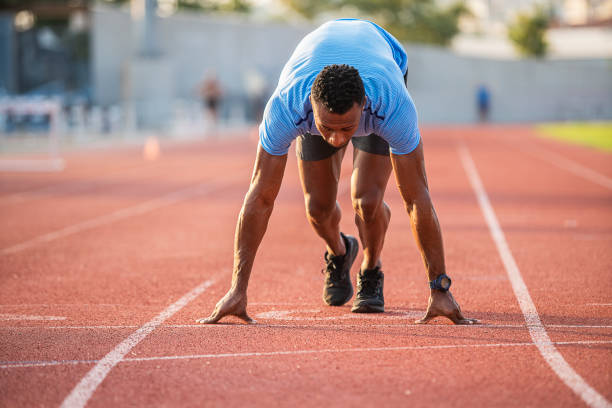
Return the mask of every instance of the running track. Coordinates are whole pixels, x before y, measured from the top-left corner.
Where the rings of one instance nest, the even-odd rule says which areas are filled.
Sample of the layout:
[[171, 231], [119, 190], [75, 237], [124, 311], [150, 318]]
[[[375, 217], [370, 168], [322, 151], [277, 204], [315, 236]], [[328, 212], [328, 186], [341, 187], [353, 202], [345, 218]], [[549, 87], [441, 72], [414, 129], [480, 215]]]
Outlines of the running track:
[[[351, 315], [349, 306], [327, 308], [321, 301], [323, 247], [306, 222], [294, 155], [290, 154], [283, 185], [253, 272], [249, 295], [249, 313], [258, 323], [250, 326], [231, 318], [216, 326], [195, 325], [194, 319], [206, 316], [229, 287], [234, 225], [250, 175], [256, 144], [253, 137], [218, 141], [163, 144], [160, 159], [146, 162], [137, 147], [67, 153], [65, 171], [58, 173], [0, 173], [0, 407], [61, 406], [195, 406], [423, 406], [578, 406], [609, 407], [612, 395], [612, 162], [607, 154], [536, 138], [528, 127], [423, 128], [428, 179], [443, 231], [448, 272], [454, 278], [453, 292], [466, 315], [483, 320], [481, 326], [454, 326], [441, 319], [422, 327], [411, 322], [425, 311], [427, 293], [425, 273], [392, 178], [386, 196], [393, 213], [383, 255], [387, 314], [379, 315]], [[355, 235], [347, 183], [352, 160], [345, 158], [339, 200], [344, 210], [342, 230]]]

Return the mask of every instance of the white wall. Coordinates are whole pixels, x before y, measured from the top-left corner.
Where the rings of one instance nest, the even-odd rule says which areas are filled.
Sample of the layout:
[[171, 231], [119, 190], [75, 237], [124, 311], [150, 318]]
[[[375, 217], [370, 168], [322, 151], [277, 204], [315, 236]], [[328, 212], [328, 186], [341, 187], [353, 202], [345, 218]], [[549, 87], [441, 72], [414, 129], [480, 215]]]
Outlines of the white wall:
[[444, 50], [427, 47], [410, 45], [406, 47], [409, 57], [409, 89], [415, 101], [422, 122], [465, 123], [476, 120], [475, 94], [478, 84], [485, 84], [491, 91], [491, 120], [498, 122], [518, 122], [570, 120], [612, 119], [612, 60], [577, 60], [559, 61], [513, 60], [494, 60], [460, 57]]
[[[612, 60], [535, 61], [531, 60], [503, 61], [461, 57], [439, 48], [406, 45], [409, 58], [409, 88], [417, 106], [421, 122], [452, 123], [468, 123], [476, 120], [475, 93], [478, 83], [486, 84], [492, 92], [491, 120], [501, 122], [520, 122], [576, 119], [612, 119]], [[301, 38], [314, 27], [306, 25], [296, 26], [283, 23], [255, 22], [236, 17], [219, 17], [181, 13], [158, 21], [158, 36], [164, 59], [172, 64], [174, 98], [196, 98], [195, 89], [207, 69], [213, 68], [217, 72], [230, 100], [239, 101], [246, 99], [245, 80], [248, 71], [256, 70], [265, 76], [270, 87], [274, 87], [282, 67]], [[94, 96], [96, 102], [105, 105], [121, 102], [122, 67], [131, 62], [131, 19], [126, 11], [97, 4], [93, 12], [93, 32], [92, 41]], [[155, 86], [155, 78], [151, 78], [151, 86]]]

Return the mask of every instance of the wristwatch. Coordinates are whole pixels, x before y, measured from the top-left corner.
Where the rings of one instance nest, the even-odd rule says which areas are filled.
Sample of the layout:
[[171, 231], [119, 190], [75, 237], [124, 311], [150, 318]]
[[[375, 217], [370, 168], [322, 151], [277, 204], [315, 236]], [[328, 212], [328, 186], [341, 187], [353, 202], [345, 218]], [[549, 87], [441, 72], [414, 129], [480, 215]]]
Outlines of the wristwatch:
[[448, 291], [450, 287], [452, 282], [450, 277], [449, 276], [445, 274], [441, 274], [434, 280], [429, 282], [430, 289], [434, 289], [439, 290], [444, 292]]

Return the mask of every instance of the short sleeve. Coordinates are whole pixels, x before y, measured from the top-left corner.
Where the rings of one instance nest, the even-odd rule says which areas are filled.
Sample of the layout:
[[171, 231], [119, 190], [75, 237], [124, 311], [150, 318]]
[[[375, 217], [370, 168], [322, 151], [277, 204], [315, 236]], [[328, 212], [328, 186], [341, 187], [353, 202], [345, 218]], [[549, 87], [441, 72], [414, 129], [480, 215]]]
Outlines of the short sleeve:
[[398, 101], [393, 109], [388, 112], [385, 119], [379, 126], [379, 135], [385, 139], [390, 145], [391, 153], [401, 155], [411, 153], [418, 145], [420, 141], [420, 135], [416, 108], [407, 90], [405, 90], [398, 95]]
[[297, 136], [297, 128], [293, 123], [281, 99], [278, 95], [273, 95], [268, 102], [265, 109], [263, 119], [259, 128], [259, 135], [260, 143], [264, 150], [270, 154], [279, 156], [287, 154], [289, 148], [291, 143]]

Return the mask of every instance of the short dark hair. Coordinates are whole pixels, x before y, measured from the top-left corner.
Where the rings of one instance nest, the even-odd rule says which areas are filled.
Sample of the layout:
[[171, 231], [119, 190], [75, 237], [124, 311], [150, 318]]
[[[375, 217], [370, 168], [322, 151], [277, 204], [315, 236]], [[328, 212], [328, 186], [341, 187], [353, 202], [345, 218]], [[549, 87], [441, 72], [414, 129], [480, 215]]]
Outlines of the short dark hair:
[[340, 65], [334, 64], [324, 67], [315, 79], [311, 91], [311, 95], [314, 100], [322, 104], [330, 112], [340, 114], [344, 114], [352, 108], [354, 103], [361, 104], [365, 96], [365, 92], [362, 80], [357, 69], [351, 66], [344, 64]]

